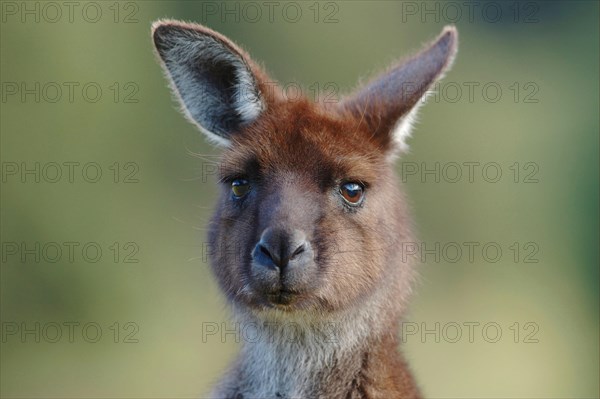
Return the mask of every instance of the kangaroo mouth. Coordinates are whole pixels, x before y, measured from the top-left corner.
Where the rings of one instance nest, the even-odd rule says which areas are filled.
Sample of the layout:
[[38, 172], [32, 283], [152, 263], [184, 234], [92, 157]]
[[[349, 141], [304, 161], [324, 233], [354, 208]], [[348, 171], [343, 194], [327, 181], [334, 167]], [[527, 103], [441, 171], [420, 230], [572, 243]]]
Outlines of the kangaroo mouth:
[[291, 305], [296, 302], [300, 300], [303, 296], [301, 291], [291, 289], [287, 288], [282, 288], [278, 290], [266, 294], [266, 298], [269, 303], [276, 306], [286, 306]]

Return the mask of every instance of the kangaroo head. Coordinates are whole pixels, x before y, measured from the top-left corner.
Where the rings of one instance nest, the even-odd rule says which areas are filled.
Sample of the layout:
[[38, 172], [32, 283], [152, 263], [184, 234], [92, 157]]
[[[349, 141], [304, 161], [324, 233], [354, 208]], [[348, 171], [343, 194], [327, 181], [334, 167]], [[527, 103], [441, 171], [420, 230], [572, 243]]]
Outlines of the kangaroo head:
[[456, 51], [457, 32], [448, 26], [437, 39], [417, 55], [397, 65], [335, 105], [315, 103], [303, 98], [288, 99], [245, 52], [225, 37], [203, 26], [171, 21], [158, 21], [153, 28], [153, 37], [157, 52], [186, 115], [212, 141], [224, 146], [219, 172], [220, 197], [210, 228], [211, 265], [222, 289], [233, 303], [256, 313], [309, 311], [321, 315], [347, 309], [387, 286], [389, 299], [401, 301], [410, 289], [412, 266], [400, 254], [402, 242], [410, 241], [410, 221], [405, 210], [405, 202], [394, 177], [393, 160], [406, 146], [411, 120], [427, 91], [450, 65]]

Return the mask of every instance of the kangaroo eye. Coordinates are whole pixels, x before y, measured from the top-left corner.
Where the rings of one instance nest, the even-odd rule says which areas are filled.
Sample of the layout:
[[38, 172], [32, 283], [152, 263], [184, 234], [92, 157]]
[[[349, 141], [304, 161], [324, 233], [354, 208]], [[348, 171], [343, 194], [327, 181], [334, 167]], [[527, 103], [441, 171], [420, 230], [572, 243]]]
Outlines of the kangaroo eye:
[[361, 184], [353, 182], [345, 182], [340, 187], [340, 192], [345, 201], [351, 205], [359, 205], [364, 195], [364, 188]]
[[250, 189], [250, 185], [247, 179], [236, 179], [231, 182], [231, 187], [233, 194], [236, 198], [240, 198], [244, 196], [248, 193]]

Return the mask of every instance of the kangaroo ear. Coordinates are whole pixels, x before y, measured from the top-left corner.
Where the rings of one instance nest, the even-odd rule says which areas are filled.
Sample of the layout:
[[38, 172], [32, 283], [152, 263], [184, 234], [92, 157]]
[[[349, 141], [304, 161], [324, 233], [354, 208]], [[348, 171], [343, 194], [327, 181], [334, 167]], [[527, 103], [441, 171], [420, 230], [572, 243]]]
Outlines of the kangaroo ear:
[[155, 47], [175, 93], [181, 104], [185, 115], [203, 131], [211, 141], [228, 146], [230, 136], [242, 127], [255, 121], [267, 107], [266, 101], [262, 93], [266, 89], [263, 85], [268, 83], [266, 77], [244, 51], [222, 35], [203, 26], [175, 21], [158, 21], [153, 24], [152, 33]]
[[428, 89], [448, 70], [452, 63], [457, 50], [457, 30], [453, 27], [447, 26], [435, 41], [419, 53], [406, 61], [394, 66], [386, 72], [369, 83], [353, 95], [341, 102], [342, 109], [353, 114], [373, 132], [373, 136], [379, 140], [393, 157], [398, 151], [407, 149], [406, 140], [410, 135], [411, 123], [414, 119], [417, 109], [424, 101]]

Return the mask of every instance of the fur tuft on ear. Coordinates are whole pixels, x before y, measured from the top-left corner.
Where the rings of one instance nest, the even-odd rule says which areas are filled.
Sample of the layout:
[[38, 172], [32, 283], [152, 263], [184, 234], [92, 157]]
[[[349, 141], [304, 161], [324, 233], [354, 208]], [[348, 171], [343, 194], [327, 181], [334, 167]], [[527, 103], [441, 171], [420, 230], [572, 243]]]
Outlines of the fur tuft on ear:
[[221, 34], [200, 25], [168, 20], [159, 20], [152, 25], [152, 35], [157, 53], [175, 94], [182, 106], [185, 115], [204, 132], [211, 141], [223, 145], [229, 145], [229, 136], [257, 119], [266, 108], [267, 104], [261, 90], [262, 73], [245, 52]]
[[419, 53], [405, 61], [394, 66], [384, 73], [367, 84], [340, 104], [344, 111], [348, 111], [359, 117], [362, 123], [366, 123], [375, 138], [379, 140], [388, 151], [391, 159], [399, 152], [408, 150], [406, 140], [410, 136], [411, 128], [415, 121], [418, 108], [424, 103], [429, 89], [434, 83], [442, 78], [444, 74], [451, 66], [457, 51], [458, 34], [454, 26], [446, 26], [436, 40]]

